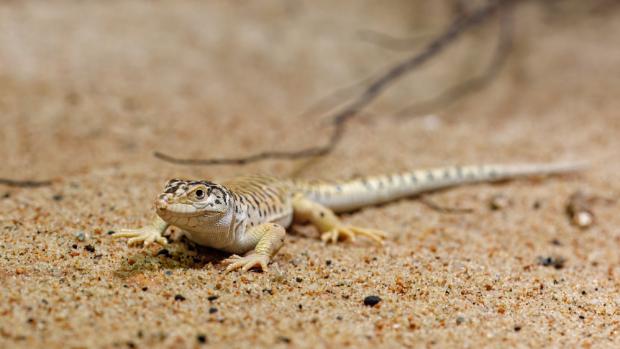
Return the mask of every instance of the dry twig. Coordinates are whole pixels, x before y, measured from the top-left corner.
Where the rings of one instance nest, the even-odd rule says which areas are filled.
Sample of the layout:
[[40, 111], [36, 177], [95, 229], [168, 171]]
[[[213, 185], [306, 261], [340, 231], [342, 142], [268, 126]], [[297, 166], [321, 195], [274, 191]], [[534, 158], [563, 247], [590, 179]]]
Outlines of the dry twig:
[[287, 159], [292, 160], [326, 155], [332, 151], [344, 134], [346, 122], [357, 114], [383, 93], [385, 89], [408, 73], [418, 68], [440, 52], [449, 44], [453, 42], [465, 32], [488, 19], [502, 6], [511, 4], [514, 0], [494, 0], [467, 15], [459, 17], [442, 33], [429, 43], [422, 52], [414, 55], [395, 65], [384, 74], [373, 81], [360, 95], [332, 117], [333, 130], [328, 141], [325, 145], [311, 147], [296, 151], [264, 151], [249, 156], [237, 158], [187, 159], [179, 158], [159, 152], [153, 153], [157, 158], [171, 163], [187, 165], [222, 165], [226, 164], [239, 165], [270, 159]]
[[513, 25], [510, 11], [500, 11], [500, 26], [499, 35], [496, 48], [492, 59], [484, 71], [477, 76], [468, 79], [446, 90], [434, 98], [405, 107], [393, 114], [398, 118], [405, 119], [419, 115], [425, 115], [441, 107], [445, 107], [469, 95], [479, 91], [488, 85], [496, 76], [500, 72], [506, 61], [512, 48]]
[[448, 207], [442, 206], [430, 199], [426, 196], [419, 196], [418, 201], [431, 209], [440, 213], [455, 214], [463, 214], [472, 213], [474, 210], [470, 208], [462, 208]]
[[32, 188], [51, 185], [53, 181], [49, 180], [44, 180], [40, 181], [32, 180], [17, 180], [4, 178], [0, 178], [0, 185], [5, 185], [11, 187], [23, 187], [21, 188], [28, 187]]

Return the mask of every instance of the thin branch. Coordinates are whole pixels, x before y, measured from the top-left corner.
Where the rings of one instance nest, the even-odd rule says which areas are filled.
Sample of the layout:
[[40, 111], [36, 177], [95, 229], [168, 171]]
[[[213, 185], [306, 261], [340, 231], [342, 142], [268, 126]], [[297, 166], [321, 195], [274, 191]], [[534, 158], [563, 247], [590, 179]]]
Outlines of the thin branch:
[[440, 213], [455, 214], [465, 214], [472, 213], [474, 210], [470, 208], [457, 208], [440, 206], [440, 205], [430, 199], [426, 196], [419, 196], [418, 201], [431, 209]]
[[51, 180], [35, 181], [37, 180], [19, 180], [3, 178], [0, 178], [0, 185], [5, 185], [11, 187], [24, 187], [22, 188], [28, 187], [32, 188], [46, 186], [53, 184]]
[[457, 18], [445, 31], [429, 43], [423, 51], [397, 64], [371, 83], [360, 96], [347, 105], [344, 109], [332, 117], [333, 129], [328, 142], [324, 145], [311, 147], [296, 151], [264, 151], [246, 157], [234, 158], [190, 159], [182, 159], [159, 152], [154, 153], [156, 158], [172, 163], [186, 165], [220, 165], [229, 164], [240, 165], [270, 159], [298, 159], [325, 155], [331, 152], [340, 141], [345, 130], [344, 126], [347, 121], [356, 115], [383, 93], [385, 89], [408, 73], [414, 70], [442, 51], [446, 46], [454, 41], [465, 32], [489, 18], [499, 7], [510, 3], [515, 0], [495, 0], [475, 11], [472, 11], [470, 15]]
[[441, 107], [446, 107], [465, 97], [483, 89], [494, 79], [504, 66], [512, 49], [513, 41], [513, 29], [511, 11], [500, 11], [500, 25], [499, 36], [494, 54], [492, 59], [485, 70], [477, 76], [468, 79], [448, 89], [432, 99], [411, 105], [403, 108], [393, 114], [396, 118], [405, 119], [426, 114]]
[[414, 47], [421, 44], [424, 41], [430, 36], [428, 33], [422, 33], [412, 37], [404, 38], [397, 38], [385, 33], [371, 30], [362, 30], [358, 32], [360, 40], [371, 43], [383, 48], [395, 51], [403, 51], [407, 50], [410, 51]]

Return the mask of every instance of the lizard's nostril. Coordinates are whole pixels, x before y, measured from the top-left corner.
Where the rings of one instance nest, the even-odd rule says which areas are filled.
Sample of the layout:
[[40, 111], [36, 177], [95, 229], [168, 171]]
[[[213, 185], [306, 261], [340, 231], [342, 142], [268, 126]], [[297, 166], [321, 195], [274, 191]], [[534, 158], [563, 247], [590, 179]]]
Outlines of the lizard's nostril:
[[156, 200], [155, 205], [158, 210], [165, 210], [168, 204], [167, 197], [163, 196]]

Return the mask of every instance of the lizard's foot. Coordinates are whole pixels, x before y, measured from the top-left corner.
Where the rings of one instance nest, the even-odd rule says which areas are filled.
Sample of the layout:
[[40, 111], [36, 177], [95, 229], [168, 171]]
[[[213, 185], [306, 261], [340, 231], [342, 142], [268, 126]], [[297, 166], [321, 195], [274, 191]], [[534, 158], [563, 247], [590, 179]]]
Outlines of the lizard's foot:
[[321, 240], [326, 243], [335, 243], [341, 239], [346, 240], [354, 241], [357, 236], [363, 236], [368, 238], [381, 245], [385, 242], [382, 241], [389, 235], [382, 231], [378, 230], [363, 228], [356, 227], [352, 226], [340, 226], [333, 229], [323, 233], [321, 236]]
[[112, 235], [113, 238], [129, 238], [128, 243], [127, 241], [128, 246], [144, 244], [145, 247], [155, 242], [163, 246], [167, 244], [167, 239], [162, 236], [160, 231], [157, 228], [149, 226], [140, 228], [136, 229], [122, 229], [118, 232]]
[[231, 271], [236, 270], [241, 268], [244, 271], [249, 271], [250, 269], [258, 267], [263, 271], [267, 271], [270, 258], [266, 255], [256, 253], [252, 253], [242, 257], [237, 255], [233, 255], [230, 257], [222, 261], [222, 265], [223, 264], [228, 266], [225, 271], [227, 273]]

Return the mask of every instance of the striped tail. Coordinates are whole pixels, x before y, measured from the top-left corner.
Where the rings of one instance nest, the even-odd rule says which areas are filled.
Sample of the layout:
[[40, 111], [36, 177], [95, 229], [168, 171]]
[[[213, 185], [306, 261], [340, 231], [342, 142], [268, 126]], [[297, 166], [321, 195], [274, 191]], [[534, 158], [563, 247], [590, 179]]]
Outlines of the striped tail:
[[390, 175], [374, 176], [337, 183], [321, 182], [315, 182], [295, 183], [298, 188], [310, 199], [328, 207], [336, 212], [344, 212], [354, 210], [366, 206], [379, 204], [429, 191], [465, 184], [481, 182], [490, 182], [526, 176], [536, 176], [577, 171], [585, 168], [585, 164], [575, 163], [558, 163], [554, 164], [489, 165], [473, 166], [456, 166], [414, 171]]

